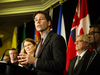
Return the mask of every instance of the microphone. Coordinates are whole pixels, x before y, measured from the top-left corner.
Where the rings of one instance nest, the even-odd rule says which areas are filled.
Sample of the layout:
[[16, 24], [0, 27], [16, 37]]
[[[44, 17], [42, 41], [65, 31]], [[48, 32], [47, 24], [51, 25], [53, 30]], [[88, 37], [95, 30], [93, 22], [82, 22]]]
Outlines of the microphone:
[[1, 58], [1, 60], [2, 62], [6, 51], [10, 49], [6, 49], [3, 54]]

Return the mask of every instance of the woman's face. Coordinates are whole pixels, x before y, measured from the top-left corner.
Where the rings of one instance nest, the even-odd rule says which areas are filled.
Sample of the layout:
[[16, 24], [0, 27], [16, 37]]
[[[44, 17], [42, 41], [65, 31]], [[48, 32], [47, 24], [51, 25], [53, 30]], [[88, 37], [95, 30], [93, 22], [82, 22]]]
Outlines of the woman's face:
[[26, 41], [24, 43], [24, 47], [27, 54], [31, 53], [35, 51], [36, 45], [34, 45], [30, 42]]

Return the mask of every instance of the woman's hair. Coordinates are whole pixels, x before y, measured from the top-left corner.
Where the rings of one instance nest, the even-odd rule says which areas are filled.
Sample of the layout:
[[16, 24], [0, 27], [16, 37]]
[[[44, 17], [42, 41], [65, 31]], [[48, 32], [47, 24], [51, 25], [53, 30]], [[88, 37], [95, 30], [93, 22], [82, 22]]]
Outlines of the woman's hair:
[[31, 42], [33, 45], [36, 45], [36, 42], [31, 38], [26, 38], [23, 42], [24, 45], [25, 41]]

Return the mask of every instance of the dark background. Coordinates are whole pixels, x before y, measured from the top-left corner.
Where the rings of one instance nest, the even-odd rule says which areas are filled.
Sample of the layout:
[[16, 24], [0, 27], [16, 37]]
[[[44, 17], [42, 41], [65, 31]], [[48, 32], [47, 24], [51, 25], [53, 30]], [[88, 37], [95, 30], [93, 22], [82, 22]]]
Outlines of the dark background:
[[[63, 4], [62, 2], [63, 8], [64, 21], [65, 23], [66, 35], [67, 43], [68, 43], [70, 32], [73, 20], [76, 8], [78, 1], [79, 0], [69, 0], [65, 1]], [[96, 20], [100, 17], [100, 9], [99, 11], [100, 4], [99, 0], [87, 0], [88, 10], [90, 17], [90, 19], [91, 25], [95, 24]], [[53, 7], [53, 19], [52, 24], [53, 30], [56, 34], [57, 30], [58, 21], [59, 13], [59, 7], [60, 9], [59, 4], [57, 7]], [[26, 24], [26, 38], [33, 38], [34, 34], [34, 21], [33, 20], [27, 23]], [[21, 44], [20, 45], [22, 38], [23, 25], [22, 27], [21, 25], [18, 29], [18, 40], [19, 42], [18, 49], [20, 52], [20, 48]]]

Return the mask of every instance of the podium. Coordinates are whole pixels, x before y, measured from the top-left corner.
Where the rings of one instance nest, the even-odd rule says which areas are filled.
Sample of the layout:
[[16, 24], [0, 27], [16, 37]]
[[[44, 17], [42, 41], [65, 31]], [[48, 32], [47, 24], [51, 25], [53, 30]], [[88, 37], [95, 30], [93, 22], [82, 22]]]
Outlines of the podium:
[[36, 75], [36, 72], [34, 71], [29, 70], [23, 67], [17, 66], [13, 64], [2, 61], [0, 61], [0, 75]]

